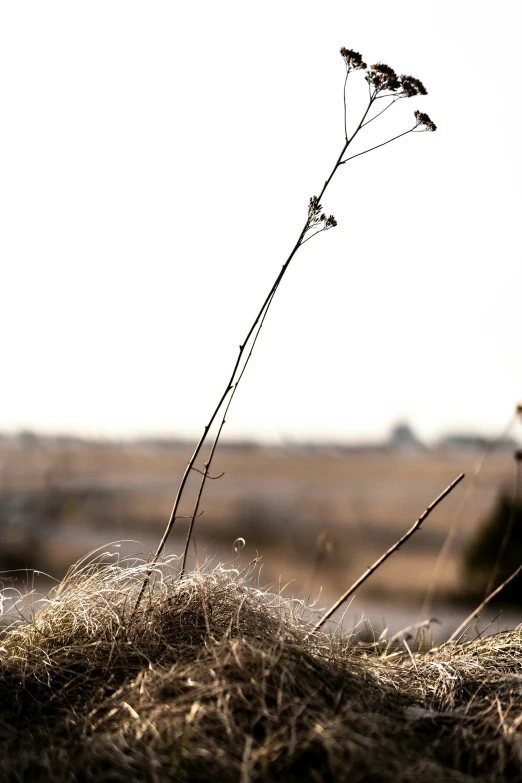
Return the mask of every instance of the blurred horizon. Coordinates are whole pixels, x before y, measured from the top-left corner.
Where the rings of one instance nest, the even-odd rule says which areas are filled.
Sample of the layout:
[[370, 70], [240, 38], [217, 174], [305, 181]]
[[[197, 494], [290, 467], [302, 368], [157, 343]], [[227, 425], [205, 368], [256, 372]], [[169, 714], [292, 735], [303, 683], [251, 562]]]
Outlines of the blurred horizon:
[[[377, 629], [385, 619], [396, 631], [431, 614], [444, 621], [435, 636], [444, 635], [469, 613], [464, 607], [477, 598], [481, 582], [470, 582], [464, 569], [466, 552], [503, 497], [511, 498], [521, 479], [515, 444], [510, 438], [495, 444], [475, 436], [451, 436], [431, 446], [421, 443], [407, 425], [401, 424], [380, 444], [289, 443], [271, 444], [223, 442], [216, 453], [211, 474], [220, 480], [208, 481], [188, 558], [189, 567], [202, 567], [217, 560], [232, 569], [260, 561], [258, 577], [265, 584], [291, 583], [289, 592], [298, 599], [321, 596], [321, 605], [330, 603], [403, 534], [435, 498], [462, 472], [466, 478], [435, 510], [425, 526], [360, 589], [349, 609], [350, 617], [368, 617]], [[172, 508], [175, 490], [195, 444], [171, 440], [113, 441], [49, 438], [26, 432], [14, 437], [0, 437], [0, 554], [1, 586], [8, 601], [29, 589], [45, 594], [80, 559], [97, 555], [124, 564], [150, 558], [157, 547]], [[201, 477], [191, 472], [176, 524], [164, 550], [166, 557], [179, 558], [183, 551], [189, 522]], [[497, 610], [492, 607], [482, 620], [494, 620]], [[506, 613], [501, 622], [512, 622], [513, 612]]]
[[[443, 430], [429, 438], [421, 437], [415, 428], [405, 419], [397, 420], [379, 437], [345, 437], [331, 438], [323, 436], [280, 436], [276, 438], [264, 438], [261, 434], [249, 435], [238, 433], [230, 434], [224, 430], [219, 441], [221, 445], [242, 448], [272, 447], [291, 448], [336, 448], [352, 450], [393, 449], [412, 452], [438, 448], [479, 452], [493, 446], [497, 448], [515, 448], [522, 443], [522, 419], [519, 405], [504, 428], [494, 433], [489, 433], [484, 430], [459, 427]], [[41, 442], [101, 444], [148, 444], [166, 447], [195, 444], [203, 433], [149, 432], [138, 432], [108, 433], [77, 430], [58, 430], [22, 428], [0, 429], [0, 441], [7, 440], [26, 445]], [[212, 429], [207, 439], [209, 445], [212, 441]]]
[[[0, 6], [0, 53], [2, 122], [0, 136], [4, 157], [0, 186], [2, 281], [1, 331], [4, 336], [0, 430], [73, 432], [100, 437], [171, 435], [197, 440], [226, 383], [240, 343], [301, 230], [310, 197], [320, 190], [344, 142], [343, 89], [345, 70], [339, 47], [354, 47], [369, 63], [382, 62], [422, 80], [429, 95], [400, 101], [361, 133], [354, 154], [410, 128], [415, 109], [430, 114], [438, 132], [410, 134], [340, 167], [321, 201], [339, 226], [302, 246], [280, 287], [227, 420], [225, 438], [276, 441], [379, 441], [398, 421], [407, 421], [424, 442], [458, 430], [497, 438], [522, 394], [522, 328], [519, 217], [521, 170], [521, 105], [513, 96], [511, 74], [518, 72], [521, 3], [400, 1], [392, 8], [383, 0], [368, 6], [332, 0], [324, 14], [309, 0], [248, 6], [236, 0], [179, 5], [160, 0], [152, 6], [120, 0], [86, 5], [29, 0]], [[353, 73], [347, 87], [348, 124], [357, 123], [368, 97], [363, 74]], [[485, 52], [495, 52], [490, 67], [479, 68]]]

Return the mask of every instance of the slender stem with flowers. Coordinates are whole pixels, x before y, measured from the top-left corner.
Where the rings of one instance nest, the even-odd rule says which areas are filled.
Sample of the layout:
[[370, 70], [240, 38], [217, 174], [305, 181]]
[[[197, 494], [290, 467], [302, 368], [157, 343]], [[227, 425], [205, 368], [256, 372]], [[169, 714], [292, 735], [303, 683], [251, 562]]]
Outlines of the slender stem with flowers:
[[[309, 201], [307, 218], [289, 255], [278, 274], [240, 346], [238, 354], [227, 383], [218, 401], [187, 465], [179, 486], [168, 523], [156, 552], [150, 563], [136, 602], [132, 611], [132, 617], [140, 603], [151, 576], [177, 518], [179, 506], [191, 471], [195, 470], [202, 475], [192, 514], [183, 558], [182, 573], [184, 573], [188, 549], [192, 532], [207, 478], [211, 478], [209, 472], [230, 405], [249, 362], [259, 334], [276, 292], [293, 258], [301, 246], [315, 236], [336, 226], [337, 222], [333, 215], [328, 215], [322, 211], [321, 200], [328, 186], [339, 167], [354, 158], [371, 151], [409, 133], [423, 131], [435, 131], [436, 127], [426, 114], [415, 112], [415, 125], [404, 133], [348, 158], [344, 158], [346, 151], [364, 127], [382, 114], [400, 99], [427, 94], [423, 84], [413, 77], [404, 75], [398, 76], [392, 68], [380, 62], [368, 67], [359, 53], [343, 47], [340, 52], [346, 68], [343, 96], [344, 108], [344, 143], [333, 167], [317, 196], [312, 196]], [[364, 70], [369, 92], [368, 104], [359, 123], [352, 134], [348, 136], [347, 121], [346, 90], [350, 73]], [[221, 412], [224, 412], [208, 458], [202, 471], [196, 468], [195, 464], [212, 426]], [[369, 116], [373, 106], [381, 98], [389, 98], [391, 103], [372, 117]]]

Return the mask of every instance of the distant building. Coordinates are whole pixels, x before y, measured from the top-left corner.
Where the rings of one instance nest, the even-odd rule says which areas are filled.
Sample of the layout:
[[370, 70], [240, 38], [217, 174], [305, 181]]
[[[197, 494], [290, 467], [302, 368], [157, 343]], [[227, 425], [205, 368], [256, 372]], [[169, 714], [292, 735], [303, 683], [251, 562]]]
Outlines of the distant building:
[[406, 422], [398, 422], [392, 429], [388, 441], [389, 448], [393, 450], [414, 452], [419, 451], [424, 451], [426, 447], [417, 436], [410, 425]]

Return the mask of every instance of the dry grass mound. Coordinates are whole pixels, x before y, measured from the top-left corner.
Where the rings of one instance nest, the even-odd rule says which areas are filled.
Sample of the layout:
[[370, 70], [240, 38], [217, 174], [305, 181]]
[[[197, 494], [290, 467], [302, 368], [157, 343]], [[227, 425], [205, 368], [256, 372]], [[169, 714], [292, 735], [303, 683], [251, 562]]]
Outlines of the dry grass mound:
[[0, 641], [0, 779], [7, 781], [239, 781], [372, 781], [497, 781], [522, 779], [522, 707], [520, 663], [522, 635], [517, 631], [431, 653], [403, 654], [380, 643], [372, 647], [320, 633], [309, 637], [310, 621], [302, 618], [302, 605], [250, 587], [245, 575], [222, 567], [176, 579], [176, 566], [163, 562], [135, 618], [128, 620], [143, 577], [143, 566], [125, 568], [105, 561], [74, 568], [31, 619], [17, 621], [5, 630]]

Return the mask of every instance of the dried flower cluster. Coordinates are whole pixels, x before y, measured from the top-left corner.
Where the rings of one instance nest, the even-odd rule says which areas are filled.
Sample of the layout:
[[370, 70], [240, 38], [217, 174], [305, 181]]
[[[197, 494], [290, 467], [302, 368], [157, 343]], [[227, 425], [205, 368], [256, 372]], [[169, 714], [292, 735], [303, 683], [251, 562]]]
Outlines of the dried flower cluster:
[[328, 228], [335, 227], [337, 226], [337, 222], [334, 216], [332, 215], [327, 216], [323, 213], [321, 216], [321, 221], [323, 221], [326, 229]]
[[317, 196], [312, 196], [309, 201], [308, 212], [308, 223], [310, 224], [318, 220], [322, 209], [322, 205], [320, 204]]
[[366, 63], [362, 59], [361, 54], [350, 49], [343, 48], [339, 51], [345, 61], [346, 65], [349, 70], [362, 69], [366, 69], [367, 67]]
[[405, 97], [412, 97], [416, 95], [427, 95], [427, 91], [421, 81], [411, 76], [407, 76], [403, 74], [400, 77], [402, 91]]
[[437, 127], [427, 114], [419, 111], [415, 111], [415, 117], [417, 122], [417, 126], [423, 125], [428, 130], [433, 132], [436, 131]]
[[375, 87], [377, 92], [386, 91], [399, 92], [402, 97], [412, 97], [418, 95], [427, 95], [427, 91], [422, 82], [414, 77], [402, 74], [399, 78], [394, 71], [389, 65], [378, 63], [371, 66], [366, 77], [367, 81]]
[[327, 216], [322, 210], [322, 205], [320, 204], [317, 196], [312, 196], [310, 199], [308, 209], [308, 217], [307, 230], [313, 227], [316, 227], [323, 223], [323, 227], [319, 230], [325, 230], [329, 228], [337, 226], [337, 221], [333, 215]]
[[387, 65], [382, 63], [379, 63], [371, 65], [366, 77], [366, 80], [375, 87], [378, 92], [387, 90], [390, 91], [395, 91], [401, 88], [401, 81], [393, 69]]
[[[377, 63], [371, 65], [366, 76], [368, 83], [374, 86], [378, 92], [387, 91], [398, 92], [399, 90], [402, 97], [412, 97], [418, 95], [427, 95], [427, 91], [422, 82], [414, 77], [401, 73], [400, 78], [391, 67], [383, 63]], [[348, 69], [366, 69], [367, 65], [362, 59], [362, 55], [354, 50], [347, 49], [343, 47], [340, 51]]]

